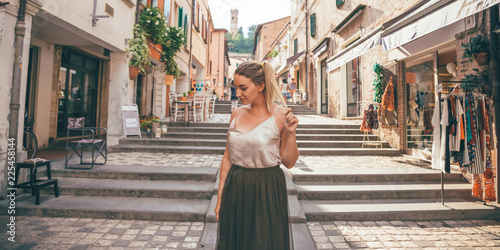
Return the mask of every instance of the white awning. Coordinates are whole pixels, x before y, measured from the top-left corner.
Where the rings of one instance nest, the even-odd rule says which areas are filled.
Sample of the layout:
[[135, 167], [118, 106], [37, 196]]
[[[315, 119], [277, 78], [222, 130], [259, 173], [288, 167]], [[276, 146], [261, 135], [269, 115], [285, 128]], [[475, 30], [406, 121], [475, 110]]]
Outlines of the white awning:
[[348, 47], [334, 56], [327, 60], [328, 64], [327, 65], [327, 71], [329, 72], [354, 59], [362, 55], [373, 48], [381, 44], [381, 34], [380, 29], [376, 29], [374, 34], [368, 34], [366, 40], [365, 40], [358, 44], [354, 44]]
[[[419, 8], [410, 16], [393, 25], [385, 30], [391, 30], [394, 26], [402, 26], [389, 34], [383, 34], [382, 39], [383, 51], [388, 51], [412, 41], [441, 28], [452, 24], [457, 21], [486, 9], [500, 2], [500, 0], [456, 0], [447, 5], [436, 10], [431, 13], [425, 13], [427, 8], [432, 8], [434, 4], [439, 4], [439, 1], [433, 0]], [[408, 24], [403, 26], [402, 23], [409, 19], [414, 18], [418, 15], [423, 15], [423, 16]]]

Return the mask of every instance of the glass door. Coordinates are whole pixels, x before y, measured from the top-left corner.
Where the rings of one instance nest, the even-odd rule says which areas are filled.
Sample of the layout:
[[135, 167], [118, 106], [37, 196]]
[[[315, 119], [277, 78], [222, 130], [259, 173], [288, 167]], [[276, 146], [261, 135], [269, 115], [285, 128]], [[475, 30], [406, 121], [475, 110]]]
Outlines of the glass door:
[[360, 63], [360, 59], [359, 57], [352, 60], [351, 62], [347, 63], [347, 75], [346, 79], [347, 79], [346, 83], [347, 97], [347, 117], [357, 117], [361, 115], [362, 97], [362, 81], [361, 77], [362, 73], [360, 67], [359, 68]]
[[328, 114], [328, 89], [327, 72], [326, 68], [327, 64], [326, 63], [326, 59], [324, 59], [321, 63], [321, 94], [320, 92], [321, 98], [321, 114]]
[[81, 54], [71, 51], [63, 49], [62, 65], [60, 68], [59, 81], [58, 104], [57, 137], [66, 137], [67, 133], [67, 122], [68, 118], [77, 117], [85, 117], [85, 126], [95, 127], [97, 118], [98, 95], [97, 91], [98, 87], [98, 77], [99, 73], [98, 69], [99, 61]]

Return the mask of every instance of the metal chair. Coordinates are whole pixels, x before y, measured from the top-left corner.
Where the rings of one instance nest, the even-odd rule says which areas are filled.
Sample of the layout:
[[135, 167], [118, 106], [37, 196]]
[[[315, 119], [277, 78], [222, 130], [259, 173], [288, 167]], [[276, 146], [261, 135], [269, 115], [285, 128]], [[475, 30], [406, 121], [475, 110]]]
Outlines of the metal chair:
[[[68, 118], [66, 145], [66, 151], [65, 168], [70, 169], [90, 169], [94, 167], [94, 165], [104, 165], [107, 161], [107, 132], [106, 128], [96, 127], [85, 127], [85, 117], [80, 117], [76, 118]], [[91, 162], [84, 162], [84, 148], [91, 148]], [[81, 138], [78, 140], [70, 140], [70, 131], [81, 131]], [[75, 154], [80, 158], [80, 164], [74, 165], [68, 165], [69, 162]], [[104, 157], [104, 162], [99, 163], [95, 161], [100, 156]], [[89, 167], [75, 167], [80, 165], [91, 165]], [[69, 154], [70, 150], [72, 151], [70, 156]], [[101, 130], [105, 133], [100, 133]]]

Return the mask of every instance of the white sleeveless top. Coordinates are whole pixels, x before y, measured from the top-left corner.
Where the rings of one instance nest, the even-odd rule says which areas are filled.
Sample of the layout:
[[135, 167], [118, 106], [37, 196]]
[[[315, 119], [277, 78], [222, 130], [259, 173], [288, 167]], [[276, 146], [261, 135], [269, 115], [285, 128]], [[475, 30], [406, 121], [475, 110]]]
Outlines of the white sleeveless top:
[[230, 162], [234, 165], [247, 168], [263, 168], [275, 166], [281, 164], [280, 149], [280, 132], [274, 117], [275, 113], [283, 106], [279, 105], [273, 115], [252, 130], [246, 133], [244, 133], [235, 127], [236, 120], [241, 109], [238, 112], [229, 127], [228, 134], [228, 146]]

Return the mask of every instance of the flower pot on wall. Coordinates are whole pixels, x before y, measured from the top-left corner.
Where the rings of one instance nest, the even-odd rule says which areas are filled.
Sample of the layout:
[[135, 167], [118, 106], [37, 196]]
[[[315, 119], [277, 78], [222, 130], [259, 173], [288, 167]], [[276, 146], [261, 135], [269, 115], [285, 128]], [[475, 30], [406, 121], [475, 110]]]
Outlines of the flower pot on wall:
[[165, 85], [173, 85], [174, 77], [173, 75], [165, 75], [164, 84]]
[[129, 77], [131, 80], [135, 80], [137, 77], [139, 73], [139, 67], [135, 66], [129, 66]]
[[479, 66], [484, 66], [489, 64], [491, 58], [490, 57], [490, 53], [488, 52], [480, 52], [482, 53], [477, 53], [473, 54], [473, 56], [475, 60]]

